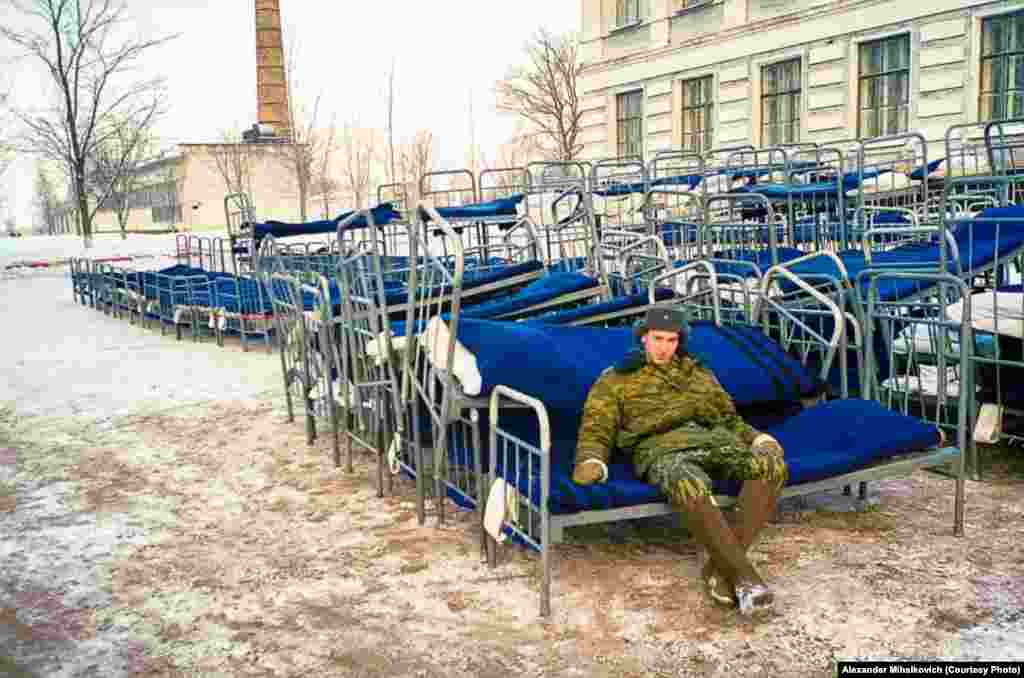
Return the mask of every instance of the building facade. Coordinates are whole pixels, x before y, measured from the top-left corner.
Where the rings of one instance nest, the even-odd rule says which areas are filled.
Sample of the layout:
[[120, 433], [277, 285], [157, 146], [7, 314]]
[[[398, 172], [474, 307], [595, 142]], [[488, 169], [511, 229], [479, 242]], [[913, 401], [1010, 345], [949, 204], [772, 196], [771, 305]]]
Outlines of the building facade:
[[985, 2], [966, 0], [932, 0], [926, 3], [892, 0], [582, 0], [581, 44], [584, 158], [638, 155], [647, 158], [660, 149], [687, 149], [701, 152], [717, 147], [805, 142], [826, 143], [907, 132], [921, 132], [929, 143], [929, 157], [942, 157], [944, 136], [950, 125], [1024, 116], [1024, 0]]
[[[177, 145], [174, 151], [153, 159], [136, 169], [135, 189], [125, 197], [129, 208], [127, 226], [130, 231], [185, 231], [225, 226], [224, 196], [240, 188], [251, 195], [258, 219], [298, 221], [300, 215], [298, 191], [294, 170], [289, 167], [288, 158], [281, 144], [220, 144], [186, 143]], [[94, 218], [94, 232], [119, 231], [116, 211], [101, 207]], [[313, 202], [308, 200], [307, 207], [313, 213]]]

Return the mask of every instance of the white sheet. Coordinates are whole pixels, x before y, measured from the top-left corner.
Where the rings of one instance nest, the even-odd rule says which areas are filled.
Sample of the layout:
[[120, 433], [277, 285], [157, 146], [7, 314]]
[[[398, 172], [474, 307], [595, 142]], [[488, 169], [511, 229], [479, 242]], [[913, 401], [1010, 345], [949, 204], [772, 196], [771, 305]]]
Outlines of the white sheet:
[[[425, 347], [429, 363], [437, 369], [445, 369], [450, 336], [450, 330], [440, 316], [435, 316], [429, 321], [427, 326], [420, 338], [421, 345]], [[479, 370], [475, 356], [456, 340], [451, 373], [461, 383], [464, 394], [472, 396], [480, 394], [482, 387], [482, 376]]]
[[[1024, 338], [1024, 294], [1017, 292], [1001, 292], [987, 291], [971, 296], [971, 322], [974, 329], [1017, 338]], [[946, 311], [951, 319], [958, 322], [963, 322], [963, 300], [949, 306]]]
[[[911, 353], [911, 347], [916, 355], [935, 355], [941, 337], [939, 329], [922, 323], [916, 323], [904, 329], [898, 334], [893, 343], [893, 351], [898, 354], [907, 355]], [[954, 354], [959, 355], [959, 343], [951, 334], [948, 340], [949, 342], [948, 349]]]
[[[919, 393], [935, 397], [939, 391], [939, 372], [937, 366], [918, 366], [918, 375], [898, 375], [882, 382], [882, 387], [900, 392]], [[946, 368], [946, 394], [950, 397], [958, 397], [960, 392], [960, 380], [955, 375], [955, 370], [951, 368]]]

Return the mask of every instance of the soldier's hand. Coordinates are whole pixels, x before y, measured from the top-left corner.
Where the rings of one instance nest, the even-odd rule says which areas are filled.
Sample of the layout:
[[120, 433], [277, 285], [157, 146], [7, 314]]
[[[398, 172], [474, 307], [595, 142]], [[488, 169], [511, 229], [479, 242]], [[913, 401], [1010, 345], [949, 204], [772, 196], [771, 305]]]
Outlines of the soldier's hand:
[[777, 440], [769, 434], [760, 434], [754, 440], [751, 445], [751, 452], [756, 456], [784, 456], [783, 449]]
[[601, 465], [596, 463], [580, 463], [575, 466], [572, 478], [573, 482], [578, 485], [591, 485], [602, 481], [604, 473]]

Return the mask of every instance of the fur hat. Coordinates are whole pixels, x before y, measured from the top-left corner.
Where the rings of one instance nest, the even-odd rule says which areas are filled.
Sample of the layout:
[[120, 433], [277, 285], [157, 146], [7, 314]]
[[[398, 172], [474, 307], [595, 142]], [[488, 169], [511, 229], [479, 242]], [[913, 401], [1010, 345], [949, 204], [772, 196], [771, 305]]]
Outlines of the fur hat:
[[647, 310], [643, 320], [634, 327], [634, 333], [637, 338], [642, 337], [648, 330], [675, 331], [680, 334], [681, 343], [685, 342], [688, 329], [684, 313], [680, 311], [666, 308], [656, 308]]

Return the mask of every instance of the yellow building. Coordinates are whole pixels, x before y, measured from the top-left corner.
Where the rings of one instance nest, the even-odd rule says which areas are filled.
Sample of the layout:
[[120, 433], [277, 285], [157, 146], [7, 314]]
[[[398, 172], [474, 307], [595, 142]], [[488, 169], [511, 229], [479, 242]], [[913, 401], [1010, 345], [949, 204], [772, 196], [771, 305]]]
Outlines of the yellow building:
[[929, 157], [941, 157], [944, 134], [951, 125], [1024, 115], [1024, 1], [981, 2], [969, 0], [898, 1], [894, 0], [582, 0], [581, 56], [584, 62], [580, 85], [585, 110], [582, 139], [586, 159], [639, 154], [648, 159], [656, 150], [675, 148], [699, 150], [750, 143], [759, 146], [798, 142], [829, 142], [920, 130], [929, 142]]
[[[294, 170], [290, 168], [285, 144], [265, 143], [224, 144], [182, 143], [174, 150], [140, 166], [136, 171], [136, 187], [127, 197], [129, 209], [128, 229], [134, 231], [194, 230], [225, 227], [224, 196], [239, 189], [251, 195], [258, 219], [275, 219], [285, 221], [298, 221], [300, 213], [298, 192]], [[93, 229], [98, 233], [118, 230], [117, 215], [113, 209], [104, 208], [97, 211]]]

